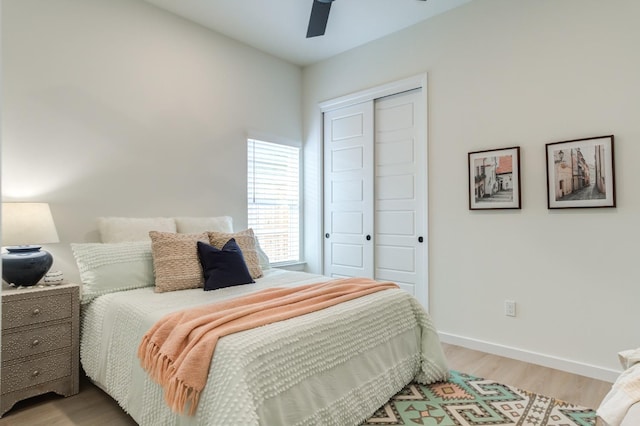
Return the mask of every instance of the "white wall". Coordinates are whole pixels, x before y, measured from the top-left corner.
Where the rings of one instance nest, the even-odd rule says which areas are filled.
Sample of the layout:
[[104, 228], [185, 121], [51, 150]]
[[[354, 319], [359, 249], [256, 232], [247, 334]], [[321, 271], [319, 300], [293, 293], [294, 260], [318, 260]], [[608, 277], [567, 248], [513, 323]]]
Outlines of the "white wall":
[[[306, 177], [306, 224], [307, 252], [319, 253], [315, 258], [307, 257], [310, 271], [321, 270], [321, 204], [314, 194], [321, 192], [321, 118], [319, 102], [424, 72], [428, 72], [429, 124], [429, 193], [430, 311], [445, 339], [612, 380], [618, 367], [616, 352], [640, 346], [640, 277], [637, 245], [640, 239], [637, 161], [640, 157], [640, 83], [640, 57], [638, 53], [640, 3], [635, 0], [604, 2], [597, 0], [476, 0], [464, 6], [396, 34], [303, 69]], [[546, 199], [545, 143], [614, 133], [618, 208], [547, 210]], [[468, 211], [467, 152], [510, 146], [521, 146], [522, 211]], [[504, 299], [517, 301], [517, 318], [503, 316]], [[497, 249], [486, 250], [488, 243]]]
[[70, 242], [97, 241], [96, 216], [123, 216], [232, 215], [237, 228], [246, 227], [246, 131], [252, 131], [298, 142], [302, 139], [301, 96], [301, 69], [177, 17], [139, 0], [2, 0], [2, 163], [3, 201], [49, 201], [62, 243], [48, 246], [56, 258], [55, 268], [62, 269], [71, 280], [78, 274], [69, 246]]

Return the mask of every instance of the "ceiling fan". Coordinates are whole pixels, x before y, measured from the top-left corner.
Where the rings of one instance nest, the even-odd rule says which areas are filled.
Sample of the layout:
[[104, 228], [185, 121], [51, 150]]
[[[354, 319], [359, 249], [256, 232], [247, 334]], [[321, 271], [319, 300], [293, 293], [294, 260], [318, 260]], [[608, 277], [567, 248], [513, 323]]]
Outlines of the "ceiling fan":
[[324, 35], [329, 15], [331, 4], [334, 0], [313, 0], [313, 4], [309, 21], [306, 38], [309, 38]]
[[[335, 0], [313, 0], [313, 4], [309, 21], [306, 38], [310, 38], [324, 35], [331, 7], [331, 3]], [[428, 0], [420, 0], [424, 2]]]

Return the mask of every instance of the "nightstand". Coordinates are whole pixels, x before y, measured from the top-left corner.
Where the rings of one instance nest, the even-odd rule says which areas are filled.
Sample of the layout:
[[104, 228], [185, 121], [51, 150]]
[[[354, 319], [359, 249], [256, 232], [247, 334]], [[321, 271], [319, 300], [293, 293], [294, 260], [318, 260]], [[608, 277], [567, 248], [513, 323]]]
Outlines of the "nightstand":
[[4, 415], [17, 402], [26, 398], [50, 392], [54, 392], [64, 396], [76, 395], [79, 390], [79, 286], [75, 284], [63, 284], [56, 286], [41, 286], [14, 288], [3, 284], [1, 297], [2, 301], [1, 374], [0, 416]]

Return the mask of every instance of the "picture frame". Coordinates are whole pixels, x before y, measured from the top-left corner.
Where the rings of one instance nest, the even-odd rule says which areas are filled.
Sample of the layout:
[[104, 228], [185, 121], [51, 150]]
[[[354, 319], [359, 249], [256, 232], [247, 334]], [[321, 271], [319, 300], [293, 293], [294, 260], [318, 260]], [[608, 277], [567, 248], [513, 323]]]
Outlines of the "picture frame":
[[614, 135], [608, 135], [550, 143], [546, 144], [547, 196], [547, 203], [548, 209], [609, 207], [616, 207], [615, 186], [614, 151]]
[[520, 157], [520, 146], [471, 152], [468, 153], [469, 191], [469, 210], [521, 209]]

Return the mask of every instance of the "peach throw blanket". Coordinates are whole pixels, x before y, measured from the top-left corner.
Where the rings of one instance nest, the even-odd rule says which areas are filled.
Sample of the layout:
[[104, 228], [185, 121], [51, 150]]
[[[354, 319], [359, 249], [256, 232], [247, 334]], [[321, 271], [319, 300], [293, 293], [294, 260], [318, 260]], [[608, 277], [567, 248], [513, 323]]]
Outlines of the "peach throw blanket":
[[205, 385], [216, 344], [219, 338], [230, 334], [302, 315], [385, 289], [398, 288], [396, 284], [388, 282], [380, 283], [366, 278], [346, 278], [291, 288], [272, 288], [230, 300], [189, 309], [169, 314], [162, 318], [144, 335], [137, 352], [142, 366], [156, 382], [163, 386], [165, 400], [174, 412], [183, 413], [189, 404], [189, 416], [195, 412], [201, 392]]

